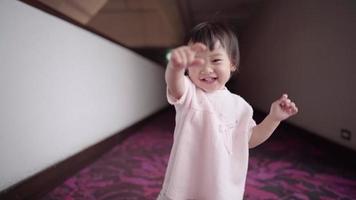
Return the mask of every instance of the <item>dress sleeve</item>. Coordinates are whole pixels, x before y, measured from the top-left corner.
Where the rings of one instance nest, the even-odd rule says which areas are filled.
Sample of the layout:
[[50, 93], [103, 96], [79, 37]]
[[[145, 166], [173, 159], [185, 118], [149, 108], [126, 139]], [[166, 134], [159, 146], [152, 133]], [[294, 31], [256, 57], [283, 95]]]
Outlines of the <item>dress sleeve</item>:
[[191, 82], [189, 78], [185, 76], [184, 78], [185, 90], [183, 93], [183, 95], [178, 99], [177, 99], [170, 94], [168, 87], [167, 87], [166, 91], [168, 103], [172, 105], [178, 106], [181, 105], [185, 105], [188, 100], [192, 98], [192, 91], [194, 87], [193, 83]]
[[250, 141], [252, 135], [252, 131], [253, 127], [257, 126], [256, 125], [256, 123], [254, 119], [253, 118], [253, 110], [251, 106], [250, 105], [249, 111], [247, 127], [248, 133], [248, 141]]

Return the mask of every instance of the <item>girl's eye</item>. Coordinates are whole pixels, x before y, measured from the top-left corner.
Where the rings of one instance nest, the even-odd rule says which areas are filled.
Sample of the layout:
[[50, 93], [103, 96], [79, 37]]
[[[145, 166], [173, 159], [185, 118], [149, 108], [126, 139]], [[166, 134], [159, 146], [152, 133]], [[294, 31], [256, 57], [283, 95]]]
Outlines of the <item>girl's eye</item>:
[[212, 62], [214, 63], [218, 63], [222, 61], [221, 59], [213, 59]]

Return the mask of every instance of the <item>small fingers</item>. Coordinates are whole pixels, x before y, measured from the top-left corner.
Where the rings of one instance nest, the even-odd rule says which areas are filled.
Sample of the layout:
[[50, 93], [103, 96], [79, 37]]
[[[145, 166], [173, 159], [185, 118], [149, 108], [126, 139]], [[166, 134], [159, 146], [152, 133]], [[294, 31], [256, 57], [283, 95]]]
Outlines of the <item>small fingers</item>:
[[298, 113], [298, 109], [295, 103], [290, 99], [289, 99], [287, 94], [283, 94], [275, 103], [278, 105], [282, 112], [286, 113], [288, 116], [289, 117]]
[[279, 102], [280, 106], [284, 107], [288, 109], [292, 107], [296, 107], [296, 104], [292, 101], [290, 100], [292, 99], [289, 99], [287, 94], [283, 94], [281, 98], [280, 97]]
[[186, 67], [187, 63], [187, 59], [182, 47], [180, 48], [175, 49], [172, 53], [172, 55], [171, 59], [174, 65], [174, 66], [181, 67]]
[[184, 68], [192, 66], [200, 65], [204, 64], [205, 60], [196, 56], [198, 52], [205, 51], [207, 48], [204, 44], [200, 43], [195, 43], [189, 46], [182, 46], [177, 48], [173, 50], [171, 54], [171, 58], [170, 58], [173, 65], [177, 67], [184, 67]]
[[195, 52], [195, 53], [207, 50], [206, 44], [205, 46], [203, 43], [195, 43], [190, 46], [191, 50]]
[[186, 52], [187, 51], [186, 48], [181, 48], [180, 50], [179, 48], [179, 53], [181, 57], [182, 61], [182, 65], [183, 67], [187, 67], [188, 63], [188, 59], [189, 59]]
[[195, 58], [190, 65], [190, 66], [194, 67], [195, 66], [203, 65], [205, 62], [205, 60], [200, 58]]
[[181, 66], [181, 62], [182, 62], [180, 54], [176, 51], [178, 50], [174, 50], [173, 52], [172, 50], [171, 60], [174, 66], [179, 66], [179, 67]]
[[295, 103], [293, 102], [291, 102], [287, 104], [283, 107], [282, 107], [286, 112], [287, 110], [288, 114], [293, 115], [297, 113], [298, 111], [298, 109]]
[[295, 103], [294, 102], [290, 102], [292, 103], [287, 104], [286, 109], [287, 109], [289, 113], [293, 112], [293, 111], [295, 107]]
[[188, 67], [192, 64], [195, 59], [195, 53], [191, 51], [192, 50], [188, 48], [184, 48], [183, 50], [182, 48], [182, 53], [184, 53], [184, 56], [186, 60], [187, 67]]
[[297, 113], [298, 111], [298, 109], [294, 102], [293, 102], [290, 107], [289, 110], [290, 108], [290, 114], [292, 114], [292, 115]]
[[283, 98], [279, 100], [279, 104], [283, 107], [289, 106], [291, 104], [291, 100], [285, 97], [281, 97]]
[[202, 52], [200, 51], [205, 51], [207, 48], [204, 44], [200, 43], [194, 43], [187, 49], [186, 50], [186, 55], [188, 59], [188, 67], [194, 66], [198, 66], [204, 64], [205, 62], [206, 61], [202, 58], [197, 57], [197, 53]]
[[296, 107], [295, 103], [293, 102], [292, 101], [289, 105], [289, 107], [294, 108]]
[[192, 66], [199, 65], [203, 64], [205, 62], [204, 59], [200, 58], [197, 58], [196, 55], [198, 51], [202, 51], [206, 49], [206, 46], [200, 43], [196, 43], [191, 46], [184, 46], [177, 48], [174, 50], [172, 52], [171, 60], [174, 66], [180, 67], [184, 67], [184, 68]]
[[280, 105], [283, 105], [285, 100], [289, 97], [288, 96], [287, 94], [283, 94], [277, 101], [278, 101]]

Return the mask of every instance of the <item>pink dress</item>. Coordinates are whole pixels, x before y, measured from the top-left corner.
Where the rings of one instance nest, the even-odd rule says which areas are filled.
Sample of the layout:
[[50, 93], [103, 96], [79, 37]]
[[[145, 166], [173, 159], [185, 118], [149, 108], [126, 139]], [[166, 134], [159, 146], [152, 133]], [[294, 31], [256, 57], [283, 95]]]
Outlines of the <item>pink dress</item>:
[[248, 164], [248, 144], [251, 134], [252, 127], [256, 125], [255, 121], [252, 119], [253, 113], [252, 107], [243, 99], [239, 96], [231, 93], [226, 88], [211, 93], [207, 93], [198, 88], [186, 76], [185, 80], [186, 90], [180, 99], [174, 99], [167, 91], [167, 96], [169, 103], [174, 105], [176, 110], [176, 124], [174, 134], [174, 141], [170, 156], [162, 189], [160, 194], [157, 200], [190, 200], [194, 199], [205, 200], [237, 200], [243, 198]]

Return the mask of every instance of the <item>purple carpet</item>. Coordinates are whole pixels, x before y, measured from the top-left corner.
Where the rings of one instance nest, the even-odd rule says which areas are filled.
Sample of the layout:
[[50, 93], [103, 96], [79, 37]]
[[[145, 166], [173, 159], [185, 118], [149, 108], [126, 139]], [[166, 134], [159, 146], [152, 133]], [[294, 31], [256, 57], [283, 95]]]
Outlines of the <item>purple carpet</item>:
[[[250, 151], [250, 159], [246, 190], [244, 199], [338, 199], [347, 200], [356, 199], [356, 170], [355, 153], [311, 135], [291, 126], [282, 125], [266, 143]], [[133, 200], [156, 199], [162, 184], [172, 142], [172, 134], [174, 127], [174, 111], [170, 109], [151, 119], [125, 140], [95, 162], [80, 171], [43, 197], [43, 200], [92, 200], [96, 199], [105, 200], [114, 199]]]

